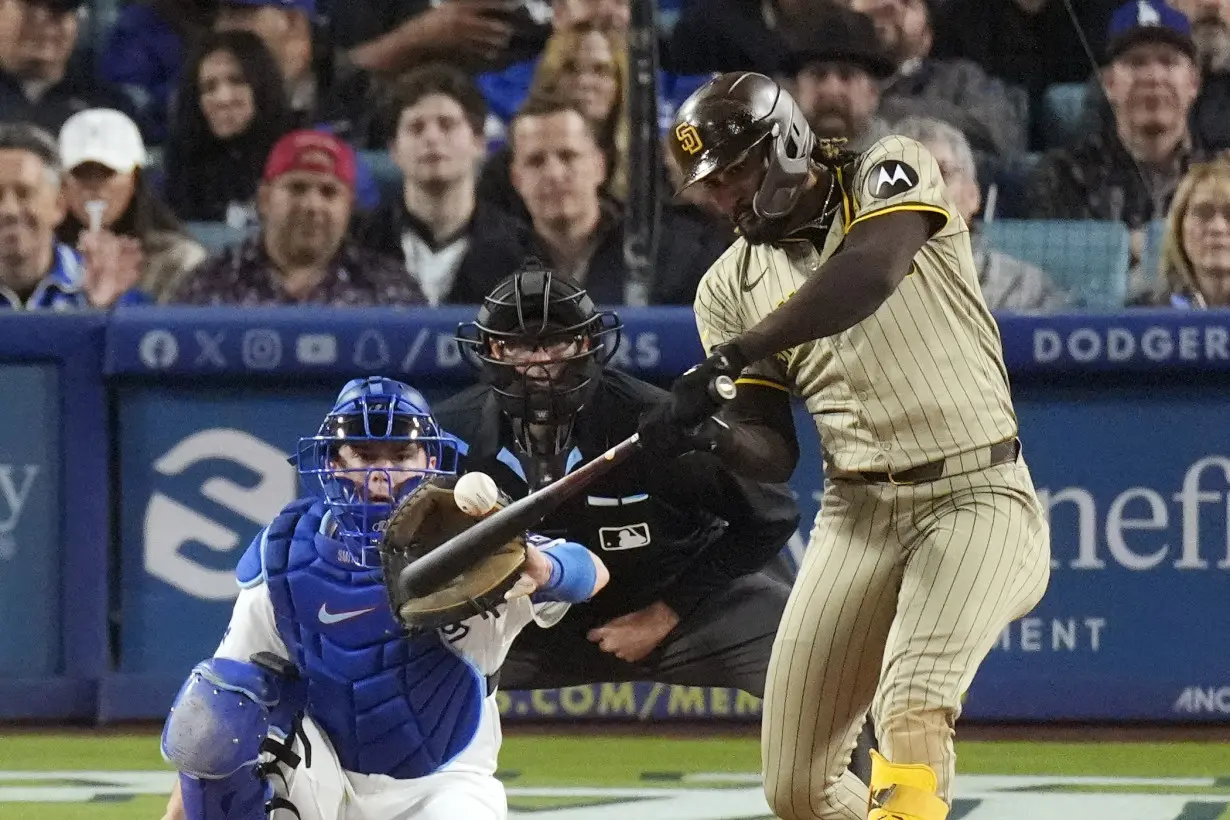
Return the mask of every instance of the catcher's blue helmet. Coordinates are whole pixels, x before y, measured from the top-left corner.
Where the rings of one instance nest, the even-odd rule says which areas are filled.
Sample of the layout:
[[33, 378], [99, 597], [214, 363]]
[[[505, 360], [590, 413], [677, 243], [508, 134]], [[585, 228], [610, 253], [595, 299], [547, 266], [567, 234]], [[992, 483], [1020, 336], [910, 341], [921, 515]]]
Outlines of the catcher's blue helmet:
[[[336, 537], [346, 548], [356, 565], [367, 568], [380, 567], [378, 543], [383, 526], [396, 504], [430, 474], [456, 474], [457, 452], [454, 439], [439, 428], [424, 397], [418, 391], [399, 381], [378, 377], [351, 380], [342, 389], [315, 436], [300, 438], [296, 466], [307, 491], [324, 499], [333, 518]], [[408, 448], [404, 453], [364, 453], [364, 445], [402, 443]], [[345, 443], [353, 446], [362, 465], [343, 468], [339, 461], [341, 448]], [[413, 447], [421, 448], [427, 463], [410, 471], [394, 463], [417, 455]]]

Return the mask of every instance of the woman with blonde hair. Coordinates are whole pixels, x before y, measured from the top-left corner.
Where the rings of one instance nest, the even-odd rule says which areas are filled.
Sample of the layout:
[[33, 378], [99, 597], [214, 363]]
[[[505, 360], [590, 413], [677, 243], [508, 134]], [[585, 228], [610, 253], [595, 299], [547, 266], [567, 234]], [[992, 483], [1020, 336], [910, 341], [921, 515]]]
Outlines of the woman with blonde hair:
[[628, 71], [626, 41], [616, 32], [579, 28], [557, 31], [546, 43], [531, 86], [530, 95], [560, 97], [573, 101], [594, 125], [607, 160], [608, 176], [605, 190], [614, 200], [626, 201], [628, 182], [627, 160], [629, 133], [629, 120], [626, 99]]
[[1230, 307], [1230, 159], [1222, 157], [1213, 161], [1192, 166], [1178, 186], [1166, 222], [1160, 265], [1161, 290], [1156, 303], [1184, 308]]
[[[607, 176], [601, 193], [621, 206], [626, 201], [628, 188], [628, 152], [629, 126], [626, 95], [628, 73], [626, 44], [623, 37], [615, 32], [581, 27], [557, 30], [547, 41], [537, 66], [527, 99], [561, 99], [574, 104], [593, 124], [606, 160]], [[525, 221], [529, 220], [523, 204], [512, 187], [509, 170], [510, 154], [506, 146], [488, 158], [477, 195]]]

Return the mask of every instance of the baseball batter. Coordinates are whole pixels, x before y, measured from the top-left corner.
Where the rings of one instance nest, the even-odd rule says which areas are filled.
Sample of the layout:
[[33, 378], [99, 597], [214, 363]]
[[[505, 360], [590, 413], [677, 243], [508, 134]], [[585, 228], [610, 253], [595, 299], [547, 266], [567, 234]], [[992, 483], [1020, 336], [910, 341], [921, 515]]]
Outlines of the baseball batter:
[[[857, 156], [815, 138], [791, 97], [767, 76], [741, 72], [717, 77], [687, 100], [676, 115], [672, 145], [687, 185], [698, 184], [742, 235], [705, 276], [694, 303], [698, 327], [709, 358], [674, 383], [672, 407], [644, 424], [644, 435], [668, 441], [718, 408], [706, 389], [717, 374], [738, 375], [739, 396], [721, 415], [730, 425], [717, 450], [730, 465], [770, 481], [789, 476], [799, 455], [789, 396], [800, 395], [819, 428], [826, 464], [826, 488], [806, 555], [776, 638], [766, 686], [762, 750], [766, 796], [776, 815], [793, 820], [943, 820], [949, 812], [954, 765], [953, 735], [963, 696], [1000, 631], [1039, 602], [1049, 579], [1050, 554], [1047, 524], [1022, 457], [998, 329], [980, 294], [967, 228], [945, 190], [936, 162], [917, 141], [889, 136]], [[873, 753], [871, 791], [846, 770], [852, 747], [870, 708], [882, 754]]]

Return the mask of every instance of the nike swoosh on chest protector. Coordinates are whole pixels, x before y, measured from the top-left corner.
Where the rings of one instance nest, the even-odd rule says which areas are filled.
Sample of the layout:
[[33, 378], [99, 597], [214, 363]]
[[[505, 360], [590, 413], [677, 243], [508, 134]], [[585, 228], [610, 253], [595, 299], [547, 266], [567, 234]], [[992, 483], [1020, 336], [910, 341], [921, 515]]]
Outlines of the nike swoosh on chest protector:
[[371, 607], [359, 610], [330, 613], [327, 609], [327, 604], [322, 604], [318, 612], [318, 617], [321, 623], [328, 624], [333, 624], [348, 620], [370, 612], [374, 611], [376, 607]]

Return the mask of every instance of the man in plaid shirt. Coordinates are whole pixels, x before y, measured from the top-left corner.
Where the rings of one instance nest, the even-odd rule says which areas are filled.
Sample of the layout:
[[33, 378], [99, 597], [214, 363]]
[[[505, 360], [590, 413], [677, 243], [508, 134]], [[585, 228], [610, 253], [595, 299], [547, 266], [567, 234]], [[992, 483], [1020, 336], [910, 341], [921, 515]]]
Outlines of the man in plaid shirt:
[[199, 305], [257, 305], [400, 306], [426, 303], [414, 277], [398, 262], [358, 247], [346, 237], [354, 205], [356, 158], [347, 144], [324, 132], [303, 129], [286, 135], [272, 148], [258, 194], [261, 233], [205, 262], [174, 287], [169, 302]]

